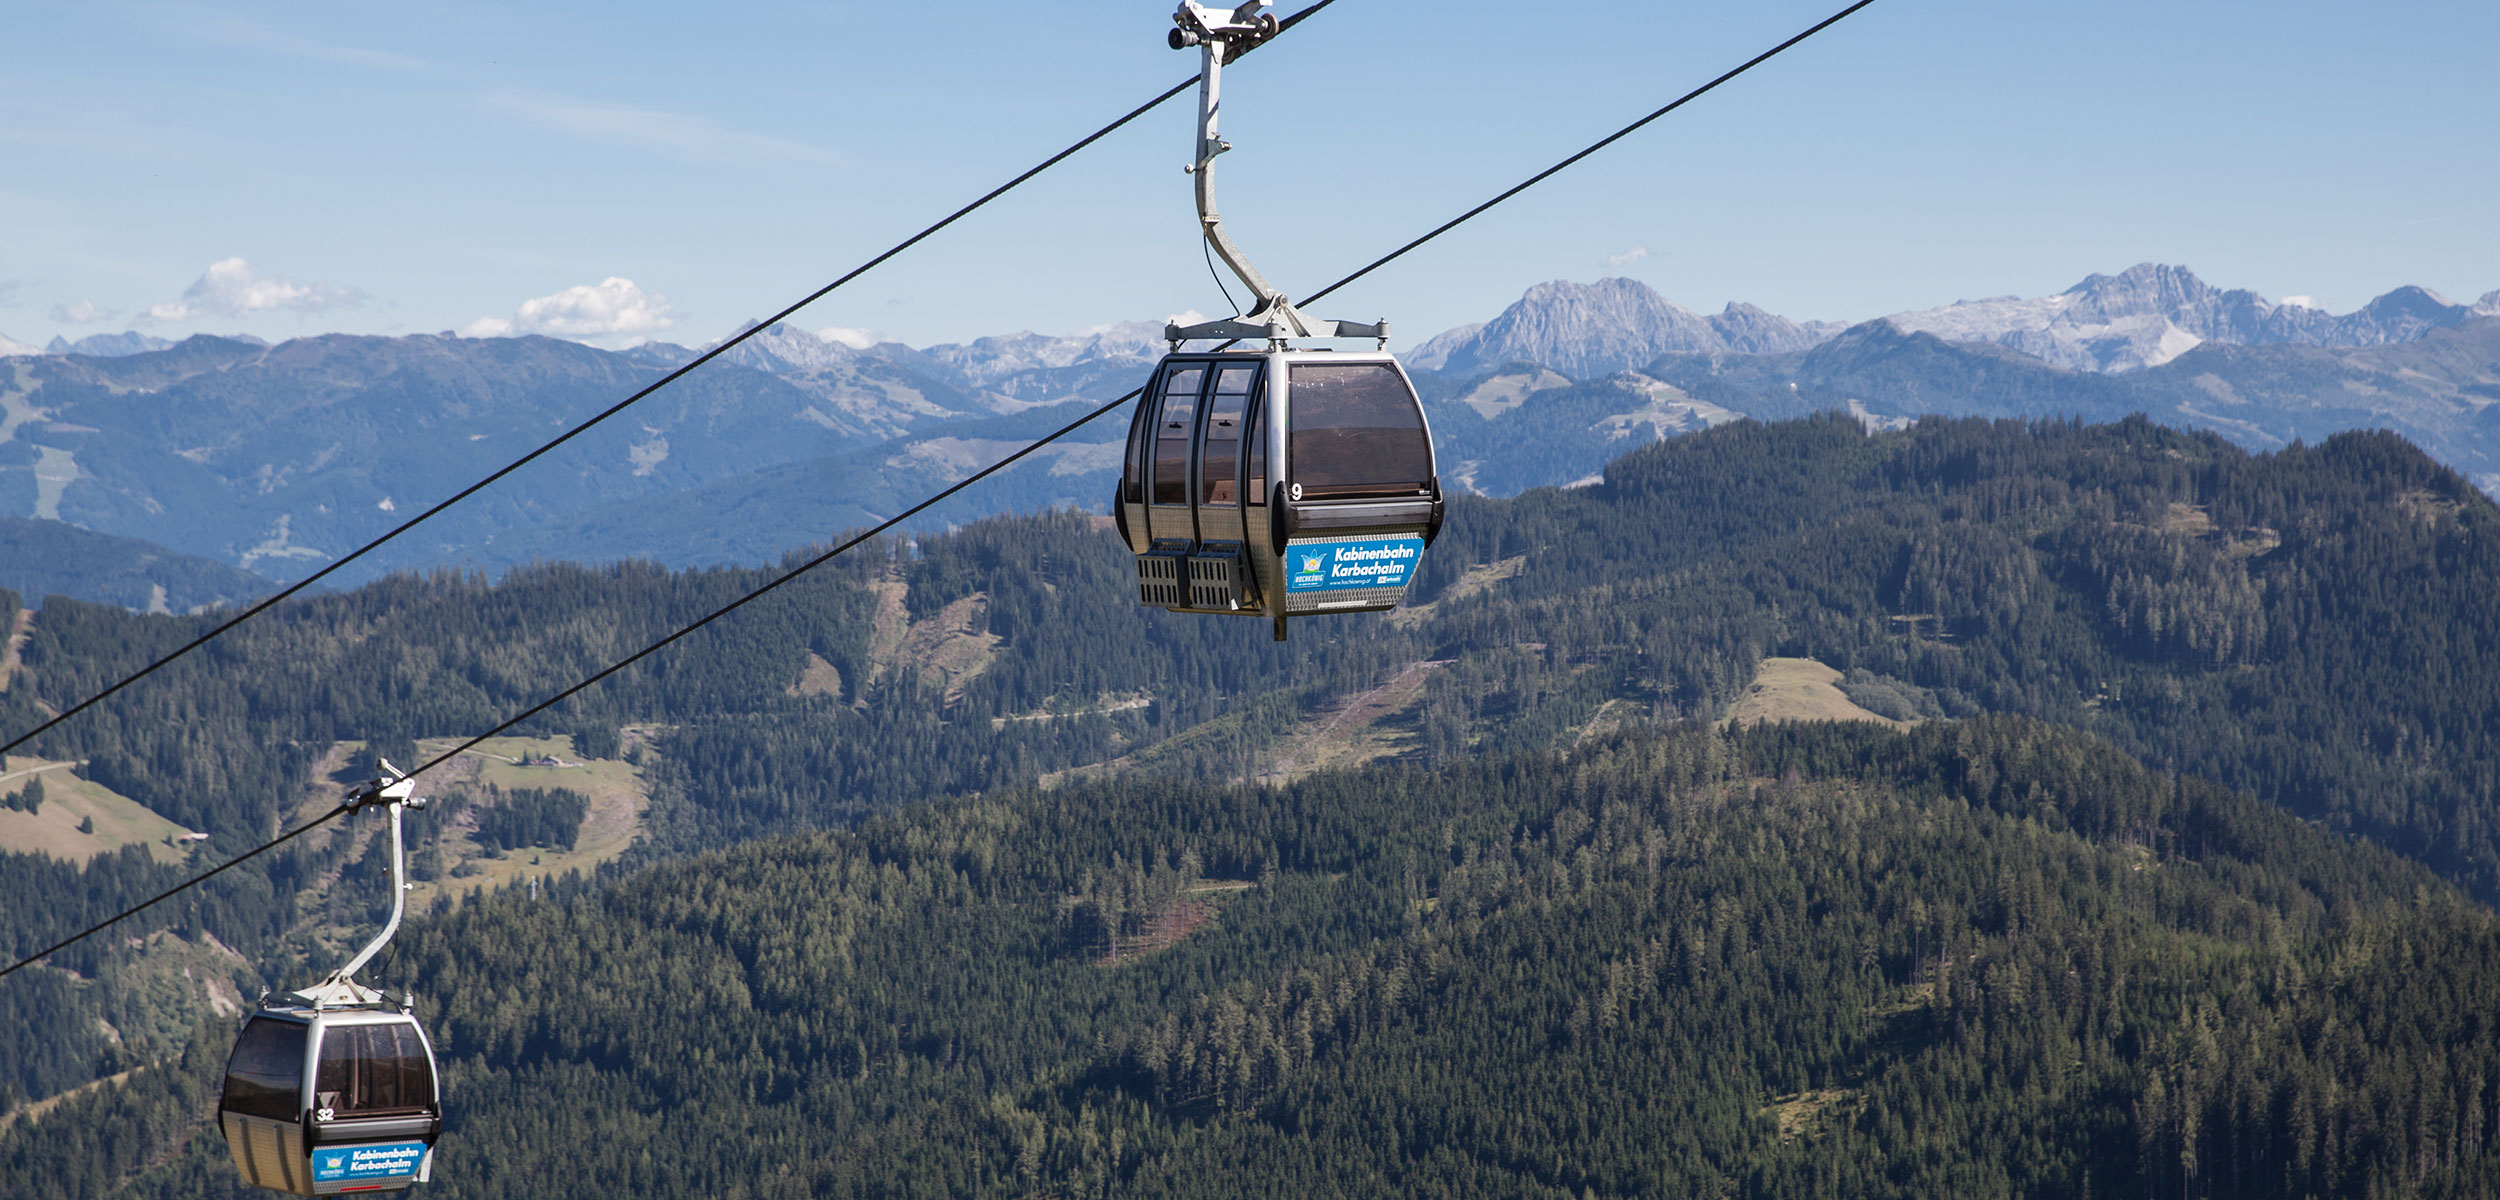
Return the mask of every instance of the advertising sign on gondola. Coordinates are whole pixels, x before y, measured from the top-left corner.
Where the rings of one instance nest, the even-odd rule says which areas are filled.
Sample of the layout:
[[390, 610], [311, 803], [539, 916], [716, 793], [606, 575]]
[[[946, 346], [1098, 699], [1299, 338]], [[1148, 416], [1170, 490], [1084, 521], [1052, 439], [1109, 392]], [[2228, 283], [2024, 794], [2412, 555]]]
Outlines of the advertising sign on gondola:
[[411, 1177], [417, 1174], [428, 1148], [422, 1140], [403, 1143], [326, 1148], [317, 1151], [314, 1156], [314, 1178], [318, 1182]]
[[1390, 588], [1406, 586], [1426, 544], [1420, 536], [1403, 536], [1320, 543], [1294, 543], [1286, 553], [1288, 593], [1356, 588]]

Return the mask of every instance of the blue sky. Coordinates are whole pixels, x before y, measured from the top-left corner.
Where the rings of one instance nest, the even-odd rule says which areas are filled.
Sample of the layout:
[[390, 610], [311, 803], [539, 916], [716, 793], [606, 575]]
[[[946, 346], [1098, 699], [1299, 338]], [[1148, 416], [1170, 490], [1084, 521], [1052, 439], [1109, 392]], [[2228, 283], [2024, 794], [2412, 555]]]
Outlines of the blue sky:
[[[155, 335], [528, 329], [701, 344], [788, 302], [1195, 68], [1165, 46], [1162, 0], [1061, 4], [229, 3], [16, 2], [0, 62], [0, 330], [26, 342], [138, 327]], [[1740, 298], [1797, 318], [1855, 319], [1986, 295], [2045, 293], [2144, 260], [2185, 263], [2216, 284], [2315, 297], [2340, 312], [2405, 282], [2467, 300], [2500, 285], [2500, 4], [2438, 1], [2070, 4], [1882, 0], [1819, 38], [1319, 307], [1320, 315], [1394, 320], [1404, 342], [1492, 314], [1537, 281], [1629, 275], [1700, 311]], [[1223, 207], [1251, 256], [1290, 293], [1303, 294], [1829, 12], [1838, 3], [1340, 3], [1228, 73]], [[1191, 115], [1180, 100], [803, 314], [799, 322], [927, 343], [1023, 329], [1050, 333], [1223, 306], [1199, 256], [1183, 173]]]

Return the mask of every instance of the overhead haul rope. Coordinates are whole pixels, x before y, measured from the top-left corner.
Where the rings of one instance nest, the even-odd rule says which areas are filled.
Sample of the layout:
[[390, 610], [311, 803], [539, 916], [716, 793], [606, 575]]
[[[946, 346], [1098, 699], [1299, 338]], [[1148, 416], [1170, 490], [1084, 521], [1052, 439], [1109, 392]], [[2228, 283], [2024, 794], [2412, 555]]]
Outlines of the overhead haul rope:
[[[868, 530], [812, 558], [699, 619], [408, 772], [410, 778], [441, 765], [850, 550], [1140, 396], [1142, 386], [1096, 408], [1038, 440], [951, 485]], [[1311, 301], [1325, 297], [1774, 57], [1875, 2], [1858, 0], [1853, 4], [1507, 190], [1379, 258], [1312, 295]], [[286, 833], [268, 843], [1, 970], [5, 976], [348, 812], [342, 807]]]
[[[1195, 73], [1114, 120], [764, 320], [732, 336], [544, 444], [451, 495], [312, 574], [262, 600], [141, 669], [64, 710], [0, 747], [0, 756], [17, 749], [74, 716], [219, 637], [596, 426], [896, 256], [1119, 129], [1197, 83]], [[1278, 23], [1278, 34], [1333, 4], [1336, 0], [1322, 0]]]

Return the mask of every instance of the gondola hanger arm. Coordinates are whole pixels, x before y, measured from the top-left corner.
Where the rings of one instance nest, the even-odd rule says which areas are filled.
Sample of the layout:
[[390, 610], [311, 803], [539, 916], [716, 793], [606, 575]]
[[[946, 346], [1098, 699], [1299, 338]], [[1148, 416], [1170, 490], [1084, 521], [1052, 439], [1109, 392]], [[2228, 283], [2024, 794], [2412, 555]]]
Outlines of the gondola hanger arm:
[[348, 813], [376, 804], [388, 808], [392, 905], [389, 919], [381, 931], [355, 957], [320, 982], [292, 995], [316, 1009], [381, 1005], [384, 1001], [384, 993], [357, 982], [353, 977], [387, 945], [401, 925], [410, 884], [406, 880], [402, 809], [426, 807], [427, 800], [415, 794], [415, 779], [383, 759], [378, 761], [378, 776], [351, 789], [339, 804]]
[[1185, 340], [1216, 339], [1264, 340], [1277, 347], [1296, 339], [1333, 338], [1375, 338], [1384, 348], [1389, 334], [1386, 320], [1370, 324], [1306, 318], [1249, 260], [1223, 227], [1214, 195], [1212, 165], [1216, 157], [1232, 148], [1218, 136], [1222, 67], [1274, 35], [1282, 26], [1261, 0], [1255, 0], [1236, 8], [1213, 8], [1188, 0], [1181, 0], [1167, 42], [1174, 49], [1198, 48], [1201, 52], [1199, 120], [1192, 161], [1184, 170], [1193, 176], [1201, 233], [1213, 251], [1256, 298], [1251, 311], [1240, 316], [1190, 325], [1168, 324], [1164, 335], [1176, 349]]

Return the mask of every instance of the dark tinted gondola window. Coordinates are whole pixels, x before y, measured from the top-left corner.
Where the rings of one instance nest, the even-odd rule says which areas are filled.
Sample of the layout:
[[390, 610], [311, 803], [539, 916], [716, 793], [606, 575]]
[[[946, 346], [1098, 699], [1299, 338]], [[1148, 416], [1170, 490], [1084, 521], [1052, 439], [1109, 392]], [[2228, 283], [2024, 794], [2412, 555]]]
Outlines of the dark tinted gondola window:
[[1198, 393], [1205, 371], [1201, 368], [1174, 369], [1167, 377], [1154, 433], [1156, 445], [1151, 503], [1179, 505], [1188, 503], [1188, 462]]
[[1218, 370], [1216, 385], [1208, 404], [1208, 415], [1200, 467], [1202, 504], [1234, 505], [1240, 502], [1236, 496], [1239, 449], [1245, 413], [1256, 366], [1226, 366]]
[[331, 1109], [336, 1118], [418, 1113], [429, 1110], [433, 1101], [432, 1075], [429, 1060], [415, 1028], [405, 1024], [333, 1026], [324, 1032], [315, 1084], [318, 1107]]
[[1431, 474], [1430, 446], [1418, 403], [1395, 368], [1387, 364], [1296, 364], [1291, 367], [1289, 458], [1292, 482], [1301, 486], [1306, 497], [1419, 491], [1427, 487]]
[[268, 1018], [256, 1018], [247, 1023], [230, 1058], [221, 1107], [242, 1114], [291, 1122], [301, 1117], [301, 1083], [305, 1061], [307, 1026]]

